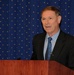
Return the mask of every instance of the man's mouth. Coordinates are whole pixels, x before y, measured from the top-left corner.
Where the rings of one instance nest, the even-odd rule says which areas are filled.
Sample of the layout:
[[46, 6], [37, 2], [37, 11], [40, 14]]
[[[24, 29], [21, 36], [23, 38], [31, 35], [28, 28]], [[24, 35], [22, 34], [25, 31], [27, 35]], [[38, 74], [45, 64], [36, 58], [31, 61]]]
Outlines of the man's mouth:
[[44, 26], [47, 28], [51, 28], [51, 26]]

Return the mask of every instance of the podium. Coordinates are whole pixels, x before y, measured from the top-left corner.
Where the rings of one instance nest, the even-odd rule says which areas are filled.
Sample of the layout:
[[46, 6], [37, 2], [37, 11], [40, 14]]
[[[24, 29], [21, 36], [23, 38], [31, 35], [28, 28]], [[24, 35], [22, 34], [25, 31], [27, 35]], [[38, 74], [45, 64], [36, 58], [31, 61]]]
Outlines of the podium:
[[74, 75], [74, 71], [70, 69], [55, 61], [48, 61], [44, 60], [46, 61], [42, 60], [33, 60], [35, 61], [31, 60], [0, 60], [0, 75]]

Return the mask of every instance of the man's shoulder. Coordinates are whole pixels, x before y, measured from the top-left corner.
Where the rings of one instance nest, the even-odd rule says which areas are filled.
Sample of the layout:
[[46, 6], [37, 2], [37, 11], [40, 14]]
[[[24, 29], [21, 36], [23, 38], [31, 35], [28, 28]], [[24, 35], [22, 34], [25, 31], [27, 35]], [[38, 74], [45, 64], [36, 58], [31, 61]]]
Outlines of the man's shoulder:
[[43, 37], [45, 37], [46, 33], [41, 33], [34, 35], [34, 38]]
[[65, 32], [61, 31], [60, 33], [65, 37], [70, 39], [74, 39], [74, 36]]
[[45, 39], [46, 33], [40, 33], [35, 35], [34, 34], [33, 41], [39, 42], [37, 41], [41, 41]]

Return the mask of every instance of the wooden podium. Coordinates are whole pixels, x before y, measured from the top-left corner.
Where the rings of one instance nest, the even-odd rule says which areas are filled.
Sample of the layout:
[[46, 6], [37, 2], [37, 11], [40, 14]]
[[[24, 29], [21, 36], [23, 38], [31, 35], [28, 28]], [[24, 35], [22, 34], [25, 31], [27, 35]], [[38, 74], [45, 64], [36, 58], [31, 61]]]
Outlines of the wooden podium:
[[74, 75], [74, 71], [58, 63], [54, 61], [50, 61], [38, 60], [35, 61], [34, 59], [34, 61], [30, 60], [0, 60], [0, 75]]

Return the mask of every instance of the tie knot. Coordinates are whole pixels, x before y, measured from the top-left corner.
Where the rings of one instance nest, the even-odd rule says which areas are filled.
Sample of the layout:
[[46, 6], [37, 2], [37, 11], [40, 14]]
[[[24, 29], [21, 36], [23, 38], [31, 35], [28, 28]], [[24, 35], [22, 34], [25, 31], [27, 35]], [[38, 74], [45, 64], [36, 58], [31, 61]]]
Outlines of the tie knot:
[[50, 37], [49, 36], [48, 41], [51, 42], [52, 38]]

